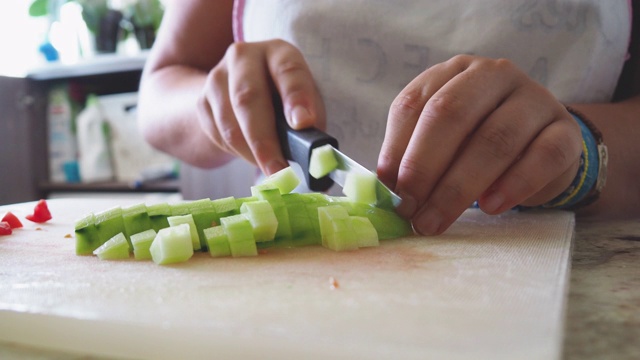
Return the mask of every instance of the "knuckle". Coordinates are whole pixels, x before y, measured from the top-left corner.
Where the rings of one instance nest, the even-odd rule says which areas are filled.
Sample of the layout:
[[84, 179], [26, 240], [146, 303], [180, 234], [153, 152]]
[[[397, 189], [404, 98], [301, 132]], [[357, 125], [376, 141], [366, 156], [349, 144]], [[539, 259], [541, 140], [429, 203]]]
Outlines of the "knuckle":
[[225, 57], [228, 57], [231, 62], [241, 57], [248, 55], [254, 45], [250, 43], [240, 42], [235, 42], [229, 46], [225, 54]]
[[572, 150], [572, 142], [568, 141], [567, 136], [561, 136], [559, 138], [541, 139], [537, 146], [537, 150], [544, 161], [555, 167], [563, 168], [568, 166], [574, 159], [574, 155], [575, 151]]
[[464, 107], [461, 98], [453, 93], [440, 91], [430, 98], [423, 111], [424, 116], [428, 119], [453, 119], [457, 118]]
[[437, 190], [439, 192], [438, 201], [439, 203], [448, 204], [459, 204], [465, 202], [469, 197], [465, 191], [465, 187], [461, 183], [453, 181], [446, 181], [441, 184]]
[[499, 126], [493, 126], [488, 129], [483, 131], [478, 134], [482, 148], [492, 157], [496, 159], [502, 159], [509, 158], [515, 155], [516, 148], [515, 133], [514, 129], [513, 129], [507, 125], [503, 125]]
[[274, 74], [277, 76], [295, 76], [301, 73], [306, 73], [306, 67], [304, 63], [300, 60], [292, 59], [284, 59], [280, 61], [275, 65]]
[[223, 142], [228, 146], [232, 148], [237, 148], [241, 144], [245, 142], [244, 135], [241, 128], [238, 126], [229, 126], [231, 127], [226, 127], [220, 130], [219, 129], [220, 136]]
[[255, 102], [258, 98], [260, 94], [260, 89], [250, 84], [240, 84], [232, 96], [232, 102], [235, 107], [248, 107]]
[[417, 113], [421, 111], [425, 103], [424, 95], [420, 91], [416, 89], [411, 89], [413, 90], [404, 91], [399, 95], [395, 98], [391, 105], [390, 109], [390, 113], [395, 116], [405, 116], [408, 114], [412, 114]]

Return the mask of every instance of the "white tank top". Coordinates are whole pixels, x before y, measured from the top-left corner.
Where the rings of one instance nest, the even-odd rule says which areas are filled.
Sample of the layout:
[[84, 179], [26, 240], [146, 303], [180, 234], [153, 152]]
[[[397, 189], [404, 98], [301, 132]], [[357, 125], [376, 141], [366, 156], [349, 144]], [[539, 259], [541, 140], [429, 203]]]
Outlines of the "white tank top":
[[234, 15], [234, 29], [236, 40], [250, 42], [278, 38], [291, 42], [301, 50], [309, 64], [324, 100], [327, 112], [328, 132], [337, 138], [343, 151], [370, 169], [376, 169], [377, 158], [384, 135], [389, 106], [398, 93], [416, 76], [431, 65], [447, 60], [456, 54], [474, 54], [483, 56], [507, 58], [550, 90], [562, 102], [601, 102], [611, 100], [627, 54], [631, 27], [631, 6], [629, 0], [551, 0], [545, 1], [523, 0], [333, 0], [311, 1], [279, 0], [236, 0]]

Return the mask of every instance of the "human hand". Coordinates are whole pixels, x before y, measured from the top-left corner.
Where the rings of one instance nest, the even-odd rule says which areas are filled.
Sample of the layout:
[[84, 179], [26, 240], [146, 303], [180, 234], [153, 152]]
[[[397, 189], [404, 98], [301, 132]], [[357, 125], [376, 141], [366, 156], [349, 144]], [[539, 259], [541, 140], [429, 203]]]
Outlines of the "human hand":
[[278, 91], [283, 102], [284, 113], [290, 126], [295, 129], [300, 129], [313, 126], [324, 128], [325, 124], [324, 108], [307, 64], [298, 49], [283, 40], [272, 40], [263, 42], [247, 43], [234, 43], [228, 48], [223, 59], [209, 73], [202, 93], [198, 101], [198, 117], [201, 129], [216, 146], [232, 155], [239, 156], [259, 166], [265, 174], [269, 175], [288, 166], [281, 152], [276, 130], [273, 103], [273, 91]]
[[564, 107], [553, 95], [507, 60], [497, 60], [465, 55], [461, 55], [427, 69], [406, 86], [395, 99], [390, 109], [385, 137], [378, 162], [378, 174], [382, 181], [395, 190], [404, 199], [397, 212], [411, 220], [416, 232], [427, 235], [441, 234], [476, 200], [483, 211], [490, 214], [499, 214], [517, 205], [536, 206], [548, 202], [567, 188], [577, 173], [582, 147], [582, 139], [579, 126]]

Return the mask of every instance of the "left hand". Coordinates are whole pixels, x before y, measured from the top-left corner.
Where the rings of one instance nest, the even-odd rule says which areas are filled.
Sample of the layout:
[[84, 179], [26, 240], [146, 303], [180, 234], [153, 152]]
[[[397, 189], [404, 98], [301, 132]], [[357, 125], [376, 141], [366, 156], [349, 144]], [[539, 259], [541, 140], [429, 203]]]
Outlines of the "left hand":
[[378, 176], [404, 199], [397, 212], [412, 220], [415, 231], [421, 234], [430, 235], [443, 233], [476, 199], [483, 211], [490, 214], [499, 214], [517, 205], [536, 206], [550, 201], [568, 187], [577, 173], [582, 147], [582, 139], [579, 126], [566, 109], [550, 92], [507, 60], [461, 55], [431, 67], [418, 76], [399, 93], [390, 109], [385, 137], [378, 163]]

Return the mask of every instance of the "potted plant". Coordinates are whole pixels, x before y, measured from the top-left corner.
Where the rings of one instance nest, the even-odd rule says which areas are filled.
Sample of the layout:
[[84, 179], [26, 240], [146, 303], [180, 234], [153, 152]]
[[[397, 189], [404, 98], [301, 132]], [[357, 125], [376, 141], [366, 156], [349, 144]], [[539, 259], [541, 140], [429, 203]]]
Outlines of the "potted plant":
[[156, 33], [160, 25], [164, 12], [163, 5], [160, 0], [134, 0], [124, 7], [123, 11], [125, 19], [128, 20], [139, 44], [141, 49], [149, 49], [154, 44]]

